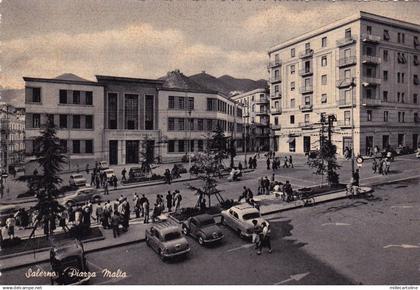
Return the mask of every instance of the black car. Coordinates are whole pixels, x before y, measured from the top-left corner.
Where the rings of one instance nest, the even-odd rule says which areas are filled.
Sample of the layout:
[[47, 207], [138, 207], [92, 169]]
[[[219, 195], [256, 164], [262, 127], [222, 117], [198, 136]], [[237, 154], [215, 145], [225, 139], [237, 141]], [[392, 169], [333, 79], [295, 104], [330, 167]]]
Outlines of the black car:
[[128, 181], [139, 181], [145, 177], [144, 173], [141, 167], [132, 167], [129, 169], [128, 178], [129, 176]]
[[183, 222], [182, 226], [182, 230], [185, 235], [189, 235], [194, 238], [197, 239], [200, 245], [217, 242], [221, 240], [224, 236], [220, 228], [216, 224], [215, 219], [210, 215], [206, 214], [202, 214], [192, 217], [188, 218], [187, 220]]

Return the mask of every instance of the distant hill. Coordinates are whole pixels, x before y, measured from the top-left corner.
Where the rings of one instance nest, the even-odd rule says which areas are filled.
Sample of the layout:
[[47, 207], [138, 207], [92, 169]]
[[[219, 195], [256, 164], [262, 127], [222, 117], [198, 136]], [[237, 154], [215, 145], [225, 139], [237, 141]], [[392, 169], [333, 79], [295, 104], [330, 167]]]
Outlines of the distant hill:
[[189, 77], [191, 79], [202, 86], [210, 90], [213, 90], [221, 92], [227, 95], [234, 91], [238, 91], [245, 92], [253, 90], [259, 88], [265, 88], [267, 85], [267, 81], [261, 80], [256, 81], [249, 79], [238, 79], [228, 75], [224, 75], [218, 78], [217, 78], [205, 72], [201, 72], [203, 73], [196, 74]]
[[1, 102], [5, 102], [16, 107], [24, 107], [25, 105], [24, 100], [25, 90], [23, 89], [0, 89], [0, 100]]

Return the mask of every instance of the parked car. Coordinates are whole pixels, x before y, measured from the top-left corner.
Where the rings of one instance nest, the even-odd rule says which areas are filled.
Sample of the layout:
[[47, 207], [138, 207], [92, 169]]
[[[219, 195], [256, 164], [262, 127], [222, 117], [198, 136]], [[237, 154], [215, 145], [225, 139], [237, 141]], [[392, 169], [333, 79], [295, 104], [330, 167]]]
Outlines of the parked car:
[[185, 168], [183, 164], [176, 164], [173, 166], [177, 166], [178, 170], [179, 175], [180, 174], [183, 174], [188, 172], [186, 168]]
[[263, 217], [262, 219], [260, 212], [255, 208], [248, 204], [241, 204], [232, 207], [228, 209], [221, 212], [222, 218], [222, 224], [228, 226], [238, 233], [241, 238], [250, 238], [253, 233], [253, 226], [252, 221], [257, 220], [259, 226], [262, 222], [266, 222], [267, 226], [269, 224]]
[[97, 189], [90, 187], [85, 187], [87, 188], [82, 188], [77, 190], [75, 193], [70, 195], [63, 198], [62, 203], [63, 204], [68, 206], [76, 204], [85, 202], [90, 201], [94, 203], [101, 201], [101, 196]]
[[9, 218], [10, 215], [15, 215], [15, 214], [20, 208], [20, 206], [19, 205], [11, 204], [9, 205], [2, 205], [0, 208], [0, 225], [1, 227], [5, 226], [7, 218]]
[[191, 217], [184, 221], [182, 225], [182, 230], [185, 235], [189, 235], [194, 238], [197, 239], [200, 245], [217, 242], [223, 239], [224, 236], [219, 226], [217, 226], [215, 220], [211, 215], [207, 214], [197, 215], [198, 216]]
[[419, 158], [420, 158], [420, 148], [418, 148], [416, 153], [416, 157]]
[[141, 167], [132, 167], [129, 169], [128, 180], [129, 181], [137, 181], [145, 177], [144, 173]]
[[99, 169], [101, 170], [108, 169], [109, 167], [108, 162], [106, 161], [100, 161], [98, 164]]
[[103, 170], [108, 181], [110, 181], [113, 176], [116, 176], [113, 169], [108, 168], [108, 169]]
[[190, 250], [189, 244], [185, 237], [183, 237], [181, 232], [177, 226], [169, 225], [165, 223], [160, 224], [156, 224], [146, 230], [145, 234], [146, 244], [152, 248], [153, 250], [157, 252], [162, 260], [179, 256], [187, 255]]
[[55, 277], [51, 277], [51, 284], [70, 285], [86, 284], [90, 278], [90, 275], [74, 275], [76, 271], [79, 273], [87, 273], [89, 272], [86, 259], [84, 250], [83, 245], [79, 240], [74, 240], [68, 241], [68, 240], [58, 244], [54, 245], [50, 250], [50, 262], [52, 271], [56, 273]]
[[86, 186], [87, 182], [86, 178], [84, 178], [82, 174], [72, 174], [74, 175], [70, 175], [69, 184], [70, 186], [77, 187], [82, 187]]

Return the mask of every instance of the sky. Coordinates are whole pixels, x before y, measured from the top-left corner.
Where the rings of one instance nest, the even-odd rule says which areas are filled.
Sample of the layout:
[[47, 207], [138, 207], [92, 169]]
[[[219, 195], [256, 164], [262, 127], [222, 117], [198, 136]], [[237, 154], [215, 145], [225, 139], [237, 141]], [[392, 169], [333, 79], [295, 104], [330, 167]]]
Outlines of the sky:
[[329, 23], [349, 16], [361, 10], [420, 24], [420, 2], [369, 1], [318, 1], [232, 0], [77, 0], [70, 1], [63, 0], [0, 0], [1, 23], [0, 28], [0, 87], [19, 88], [24, 86], [22, 76], [51, 78], [64, 73], [73, 73], [88, 79], [95, 80], [94, 76], [98, 74], [145, 78], [158, 78], [175, 69], [179, 69], [187, 76], [205, 71], [217, 77], [227, 74], [238, 78], [267, 79], [268, 49], [286, 40]]

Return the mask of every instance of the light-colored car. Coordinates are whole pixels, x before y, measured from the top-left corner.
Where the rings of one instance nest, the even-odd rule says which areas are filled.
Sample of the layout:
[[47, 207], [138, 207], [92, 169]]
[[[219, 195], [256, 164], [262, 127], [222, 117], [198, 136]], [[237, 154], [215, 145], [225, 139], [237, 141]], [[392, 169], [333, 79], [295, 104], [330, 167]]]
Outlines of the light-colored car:
[[265, 219], [261, 217], [261, 213], [255, 208], [248, 204], [242, 204], [231, 207], [227, 210], [221, 212], [222, 218], [222, 224], [228, 226], [238, 233], [241, 238], [251, 238], [254, 231], [254, 226], [252, 223], [253, 220], [257, 220], [257, 224], [261, 227], [262, 222], [265, 222], [268, 226], [269, 224]]
[[63, 198], [62, 203], [63, 204], [68, 206], [89, 201], [96, 203], [101, 201], [101, 196], [97, 189], [90, 187], [85, 187], [87, 188], [82, 188], [77, 190], [74, 194], [72, 194]]
[[81, 174], [72, 174], [74, 175], [70, 175], [69, 184], [70, 186], [77, 187], [82, 187], [86, 186], [87, 181], [85, 177]]
[[202, 245], [206, 244], [213, 243], [220, 241], [224, 236], [219, 226], [217, 226], [215, 220], [211, 215], [207, 214], [202, 214], [192, 217], [188, 218], [187, 220], [183, 222], [182, 226], [182, 230], [185, 235], [189, 235], [194, 238], [198, 240], [199, 244]]
[[115, 176], [114, 170], [112, 169], [108, 169], [110, 168], [103, 170], [108, 181], [110, 181], [113, 176]]
[[106, 161], [100, 161], [98, 164], [99, 169], [101, 170], [108, 169], [109, 167], [108, 162]]
[[185, 237], [182, 234], [179, 228], [176, 226], [164, 223], [162, 224], [156, 224], [146, 230], [145, 234], [146, 244], [159, 254], [160, 258], [164, 260], [168, 258], [172, 258], [178, 256], [187, 255], [190, 250], [189, 244]]

